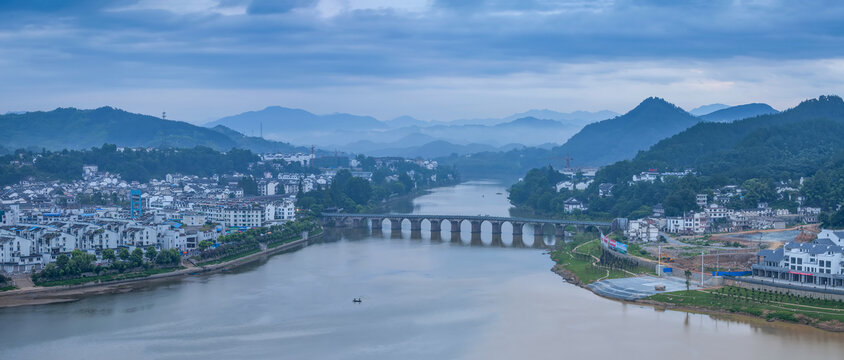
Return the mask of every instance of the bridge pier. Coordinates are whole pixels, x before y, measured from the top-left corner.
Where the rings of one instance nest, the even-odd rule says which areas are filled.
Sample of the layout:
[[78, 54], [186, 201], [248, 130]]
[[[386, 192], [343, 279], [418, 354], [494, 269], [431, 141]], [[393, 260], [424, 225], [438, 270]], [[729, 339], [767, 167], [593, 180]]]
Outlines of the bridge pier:
[[372, 230], [375, 231], [380, 231], [382, 230], [383, 220], [382, 218], [371, 218], [370, 221], [370, 225]]
[[460, 233], [461, 229], [460, 230], [461, 221], [454, 219], [450, 219], [449, 221], [451, 225], [451, 232], [454, 233]]
[[545, 243], [544, 235], [535, 235], [534, 237], [534, 241], [532, 247], [535, 248], [547, 248], [547, 246]]
[[442, 219], [435, 219], [433, 220], [429, 219], [430, 223], [430, 230], [432, 234], [441, 232]]
[[401, 230], [401, 224], [403, 219], [401, 218], [390, 218], [391, 226], [391, 230], [394, 232], [400, 232]]
[[502, 229], [502, 222], [498, 221], [493, 221], [491, 222], [492, 226], [492, 234], [495, 235], [497, 235], [496, 234], [500, 236], [502, 232], [501, 227]]
[[525, 223], [521, 222], [511, 222], [511, 223], [513, 227], [512, 233], [514, 237], [518, 235], [520, 237], [523, 233], [523, 227]]
[[500, 233], [498, 234], [493, 233], [492, 235], [492, 239], [491, 246], [498, 247], [504, 247], [504, 245], [502, 237]]
[[420, 231], [421, 233], [421, 226], [422, 220], [420, 219], [410, 219], [411, 228], [411, 231]]
[[559, 225], [555, 225], [556, 233], [556, 238], [559, 240], [565, 241], [565, 225], [557, 224]]
[[358, 218], [353, 218], [353, 224], [354, 228], [366, 228], [367, 223], [365, 218], [357, 217]]
[[483, 242], [482, 241], [480, 232], [473, 232], [471, 235], [470, 246], [484, 246]]
[[434, 241], [438, 242], [442, 241], [442, 235], [440, 231], [432, 231], [430, 237], [432, 242]]
[[450, 238], [451, 243], [456, 243], [454, 244], [460, 243], [462, 242], [461, 237], [459, 230], [457, 231], [459, 232], [451, 232], [451, 240]]
[[536, 236], [544, 236], [544, 232], [543, 225], [545, 224], [539, 223], [535, 223], [533, 224], [534, 234]]
[[514, 233], [512, 242], [511, 247], [520, 248], [524, 247], [525, 245], [524, 243], [522, 234], [521, 233], [519, 234], [515, 234]]
[[481, 228], [482, 220], [472, 220], [471, 223], [471, 233], [474, 234], [480, 234], [481, 230]]

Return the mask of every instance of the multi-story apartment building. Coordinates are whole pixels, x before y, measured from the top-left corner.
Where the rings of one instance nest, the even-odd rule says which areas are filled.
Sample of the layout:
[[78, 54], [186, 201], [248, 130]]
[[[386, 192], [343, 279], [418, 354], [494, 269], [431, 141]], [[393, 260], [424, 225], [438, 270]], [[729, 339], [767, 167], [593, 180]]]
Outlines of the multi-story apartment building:
[[752, 265], [753, 276], [777, 279], [800, 284], [822, 285], [832, 287], [844, 287], [844, 231], [823, 230], [819, 235], [818, 239], [810, 243], [790, 242], [775, 250], [761, 250], [758, 254], [757, 264]]

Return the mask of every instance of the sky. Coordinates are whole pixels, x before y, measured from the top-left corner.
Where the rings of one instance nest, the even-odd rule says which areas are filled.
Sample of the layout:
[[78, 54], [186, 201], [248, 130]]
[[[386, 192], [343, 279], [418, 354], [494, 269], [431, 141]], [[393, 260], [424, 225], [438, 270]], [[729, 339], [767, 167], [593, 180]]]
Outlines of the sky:
[[763, 101], [779, 109], [790, 108], [805, 99], [844, 91], [844, 1], [713, 0], [697, 1], [647, 0], [536, 0], [514, 1], [490, 0], [120, 0], [1, 0], [0, 5], [0, 112], [50, 110], [59, 107], [95, 108], [106, 105], [155, 116], [166, 110], [168, 118], [196, 123], [274, 105], [299, 108], [320, 114], [342, 112], [374, 116], [385, 121], [405, 114], [425, 120], [501, 117], [531, 109], [628, 111], [648, 96], [658, 96], [687, 109], [711, 103], [738, 104]]

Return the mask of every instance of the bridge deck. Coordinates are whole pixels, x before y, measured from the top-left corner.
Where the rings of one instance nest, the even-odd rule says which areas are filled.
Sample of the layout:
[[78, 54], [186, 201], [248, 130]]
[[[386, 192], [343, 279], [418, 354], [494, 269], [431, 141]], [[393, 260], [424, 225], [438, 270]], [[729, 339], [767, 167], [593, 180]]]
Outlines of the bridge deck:
[[450, 219], [476, 221], [491, 221], [529, 223], [555, 224], [564, 225], [581, 225], [604, 226], [611, 226], [611, 223], [603, 222], [568, 220], [539, 219], [529, 218], [505, 217], [481, 215], [453, 215], [431, 214], [364, 214], [342, 213], [322, 213], [321, 216], [329, 218], [373, 218], [378, 219], [391, 218], [414, 219], [437, 219], [446, 220]]

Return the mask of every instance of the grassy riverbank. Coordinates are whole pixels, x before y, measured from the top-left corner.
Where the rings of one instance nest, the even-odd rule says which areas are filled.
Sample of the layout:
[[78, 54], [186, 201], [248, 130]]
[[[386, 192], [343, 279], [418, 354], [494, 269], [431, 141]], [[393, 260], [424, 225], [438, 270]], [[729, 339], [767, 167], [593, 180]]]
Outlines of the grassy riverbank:
[[16, 287], [11, 285], [7, 286], [0, 287], [0, 292], [13, 290], [17, 288]]
[[184, 269], [184, 267], [172, 267], [170, 268], [158, 268], [150, 269], [138, 272], [134, 272], [111, 274], [96, 276], [82, 277], [69, 279], [40, 282], [36, 282], [36, 286], [47, 287], [85, 284], [95, 282], [102, 282], [123, 280], [141, 278], [147, 277], [152, 275], [166, 273]]
[[609, 268], [598, 263], [601, 256], [602, 250], [600, 243], [598, 239], [588, 239], [588, 237], [580, 235], [576, 235], [575, 239], [568, 243], [563, 244], [551, 254], [552, 259], [557, 263], [556, 267], [558, 271], [564, 268], [564, 272], [568, 272], [575, 282], [585, 285], [601, 280], [634, 276], [634, 274], [618, 269]]
[[824, 329], [838, 331], [844, 331], [844, 302], [801, 297], [775, 292], [767, 292], [729, 286], [725, 286], [719, 289], [684, 291], [653, 295], [645, 300], [682, 307], [720, 312], [744, 314], [769, 320], [778, 320], [815, 326]]
[[200, 267], [218, 264], [235, 260], [254, 254], [261, 252], [261, 248], [257, 248], [246, 251], [230, 255], [220, 258], [197, 263], [196, 265]]

